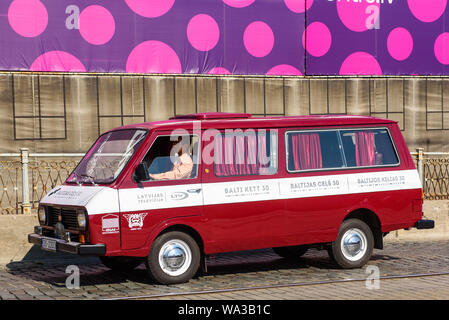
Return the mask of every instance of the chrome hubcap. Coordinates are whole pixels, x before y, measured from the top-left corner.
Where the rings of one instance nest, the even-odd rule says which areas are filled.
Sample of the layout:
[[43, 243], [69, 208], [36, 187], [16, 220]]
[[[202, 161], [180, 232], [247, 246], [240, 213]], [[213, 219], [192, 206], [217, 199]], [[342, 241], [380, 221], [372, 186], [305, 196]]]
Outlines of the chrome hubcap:
[[163, 245], [159, 253], [159, 263], [163, 271], [167, 274], [171, 276], [177, 276], [182, 274], [187, 271], [191, 264], [192, 259], [192, 255], [191, 251], [189, 247], [184, 241], [180, 240], [170, 240]]
[[351, 261], [357, 261], [361, 259], [365, 254], [367, 250], [367, 240], [365, 235], [360, 229], [353, 228], [345, 232], [341, 240], [341, 244], [342, 252], [345, 258]]

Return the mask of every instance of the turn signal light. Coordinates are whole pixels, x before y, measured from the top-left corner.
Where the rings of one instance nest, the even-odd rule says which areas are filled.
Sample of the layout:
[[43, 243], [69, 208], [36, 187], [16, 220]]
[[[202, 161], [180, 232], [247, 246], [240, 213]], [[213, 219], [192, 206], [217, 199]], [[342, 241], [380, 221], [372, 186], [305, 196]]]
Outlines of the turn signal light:
[[82, 234], [80, 234], [79, 237], [79, 242], [83, 244], [85, 244], [85, 236]]

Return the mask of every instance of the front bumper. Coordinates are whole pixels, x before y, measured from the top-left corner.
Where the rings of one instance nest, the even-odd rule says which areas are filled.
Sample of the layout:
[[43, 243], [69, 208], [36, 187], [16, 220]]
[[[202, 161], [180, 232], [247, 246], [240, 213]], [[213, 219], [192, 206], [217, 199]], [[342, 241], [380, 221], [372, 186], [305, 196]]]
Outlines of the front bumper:
[[435, 225], [435, 224], [434, 220], [420, 220], [416, 222], [414, 226], [417, 229], [433, 229]]
[[51, 241], [56, 241], [55, 250], [50, 250], [53, 252], [62, 252], [80, 255], [88, 255], [101, 256], [105, 255], [106, 251], [106, 244], [101, 244], [87, 245], [76, 242], [68, 242], [64, 240], [43, 236], [36, 233], [28, 234], [28, 242], [34, 244], [39, 245], [42, 249], [42, 240], [45, 239]]

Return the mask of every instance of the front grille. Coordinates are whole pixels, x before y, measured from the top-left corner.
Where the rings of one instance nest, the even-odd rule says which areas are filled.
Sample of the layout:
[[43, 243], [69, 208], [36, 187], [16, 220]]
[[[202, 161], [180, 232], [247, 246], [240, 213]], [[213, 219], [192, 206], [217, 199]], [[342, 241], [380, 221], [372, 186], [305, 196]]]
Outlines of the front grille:
[[[60, 222], [63, 224], [65, 229], [75, 230], [79, 230], [77, 218], [77, 209], [61, 208], [48, 206], [47, 209], [48, 221], [48, 225], [55, 227], [58, 222]], [[79, 242], [79, 234], [75, 233], [70, 234], [71, 241], [75, 242]], [[44, 234], [52, 237], [56, 236], [54, 231], [46, 230], [48, 234]]]
[[47, 208], [48, 220], [50, 226], [55, 226], [60, 220], [66, 229], [71, 229], [78, 230], [77, 211], [74, 209], [63, 208], [51, 207], [50, 206]]

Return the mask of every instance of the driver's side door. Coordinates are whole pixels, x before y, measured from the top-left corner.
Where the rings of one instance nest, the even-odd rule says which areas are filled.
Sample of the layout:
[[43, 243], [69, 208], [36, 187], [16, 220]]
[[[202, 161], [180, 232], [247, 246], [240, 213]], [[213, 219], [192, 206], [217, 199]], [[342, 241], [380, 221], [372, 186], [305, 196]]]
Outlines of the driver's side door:
[[[190, 217], [203, 215], [203, 197], [200, 164], [197, 163], [200, 139], [196, 134], [183, 135], [190, 140], [189, 155], [194, 162], [191, 174], [186, 178], [170, 180], [149, 180], [131, 184], [129, 188], [120, 188], [119, 192], [120, 208], [121, 242], [122, 249], [138, 249], [144, 246], [152, 230], [171, 219], [178, 217]], [[163, 173], [156, 171], [172, 170], [173, 164], [166, 163], [170, 157], [170, 149], [167, 145], [170, 141], [170, 132], [160, 132], [155, 137], [147, 153], [142, 161], [146, 163], [146, 167], [153, 173]]]

